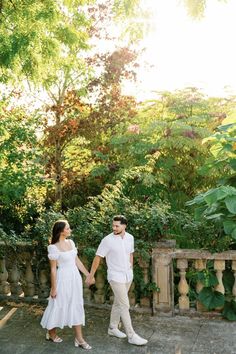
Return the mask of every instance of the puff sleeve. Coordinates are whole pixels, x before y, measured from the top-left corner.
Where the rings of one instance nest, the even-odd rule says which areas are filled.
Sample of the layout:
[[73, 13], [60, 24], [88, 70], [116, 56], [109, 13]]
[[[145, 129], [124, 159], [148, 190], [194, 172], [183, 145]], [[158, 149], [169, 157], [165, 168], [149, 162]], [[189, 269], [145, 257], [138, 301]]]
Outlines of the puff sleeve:
[[72, 250], [73, 249], [77, 251], [77, 249], [73, 240], [71, 238], [70, 241], [72, 246]]
[[57, 260], [59, 256], [59, 251], [55, 245], [49, 245], [48, 248], [48, 258], [51, 260]]

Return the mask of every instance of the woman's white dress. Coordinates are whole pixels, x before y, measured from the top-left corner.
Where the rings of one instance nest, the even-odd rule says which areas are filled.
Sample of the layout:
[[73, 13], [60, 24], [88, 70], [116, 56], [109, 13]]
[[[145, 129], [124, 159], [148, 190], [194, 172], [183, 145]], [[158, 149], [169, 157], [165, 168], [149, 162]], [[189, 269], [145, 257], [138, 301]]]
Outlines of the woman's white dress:
[[66, 251], [60, 251], [55, 244], [53, 244], [48, 246], [48, 258], [51, 260], [57, 260], [57, 264], [56, 289], [57, 293], [56, 298], [49, 298], [48, 306], [46, 308], [41, 321], [41, 326], [49, 330], [56, 327], [62, 328], [65, 326], [84, 325], [85, 320], [83, 298], [83, 288], [81, 275], [76, 265], [77, 250], [73, 241], [69, 240], [73, 249]]

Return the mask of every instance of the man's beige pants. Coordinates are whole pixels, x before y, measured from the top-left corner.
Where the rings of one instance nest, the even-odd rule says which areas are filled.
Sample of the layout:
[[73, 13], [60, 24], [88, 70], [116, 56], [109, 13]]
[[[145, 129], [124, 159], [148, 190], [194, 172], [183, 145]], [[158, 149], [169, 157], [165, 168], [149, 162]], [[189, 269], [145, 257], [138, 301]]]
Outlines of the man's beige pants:
[[125, 331], [128, 337], [132, 337], [135, 332], [134, 331], [132, 325], [129, 309], [130, 308], [128, 294], [129, 289], [131, 285], [132, 281], [128, 283], [119, 283], [114, 281], [110, 281], [110, 285], [113, 291], [114, 295], [114, 300], [111, 312], [110, 321], [110, 327], [111, 329], [118, 328], [119, 323], [121, 318], [125, 329]]

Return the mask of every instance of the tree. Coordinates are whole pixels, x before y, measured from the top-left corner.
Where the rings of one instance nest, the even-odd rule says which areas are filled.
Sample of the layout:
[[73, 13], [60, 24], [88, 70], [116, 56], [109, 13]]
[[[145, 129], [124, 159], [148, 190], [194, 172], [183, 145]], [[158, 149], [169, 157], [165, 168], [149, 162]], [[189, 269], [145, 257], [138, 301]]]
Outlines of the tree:
[[24, 222], [26, 224], [34, 218], [42, 207], [46, 191], [43, 176], [43, 170], [40, 163], [41, 154], [37, 142], [36, 129], [38, 125], [37, 118], [33, 115], [29, 115], [22, 107], [18, 108], [16, 104], [18, 93], [15, 93], [11, 102], [7, 99], [1, 101], [0, 108], [0, 201], [0, 217], [4, 222], [5, 230], [17, 229], [17, 231], [22, 231]]
[[131, 195], [135, 198], [143, 201], [161, 199], [168, 200], [174, 209], [184, 206], [185, 202], [199, 191], [214, 185], [217, 175], [204, 176], [199, 173], [199, 168], [204, 166], [206, 160], [210, 155], [209, 149], [201, 144], [203, 138], [209, 136], [227, 111], [226, 106], [224, 112], [221, 106], [222, 101], [207, 99], [197, 90], [193, 88], [188, 88], [174, 93], [164, 92], [155, 100], [146, 102], [136, 108], [136, 114], [128, 117], [117, 126], [114, 136], [108, 134], [102, 149], [97, 150], [97, 163], [91, 173], [110, 183], [121, 179], [124, 175], [129, 179], [127, 195]]
[[[91, 136], [91, 131], [96, 127], [93, 137], [93, 143], [95, 142], [96, 132], [100, 137], [103, 132], [112, 131], [112, 127], [119, 123], [122, 118], [120, 112], [122, 109], [123, 115], [126, 111], [126, 117], [131, 111], [131, 105], [134, 105], [134, 99], [121, 95], [121, 85], [122, 79], [129, 79], [133, 74], [132, 70], [127, 67], [135, 60], [137, 55], [127, 48], [120, 48], [111, 53], [100, 54], [95, 52], [95, 55], [89, 52], [86, 54], [81, 55], [81, 47], [71, 49], [64, 58], [59, 61], [57, 60], [51, 65], [48, 77], [42, 82], [47, 92], [53, 103], [48, 112], [50, 111], [50, 126], [46, 128], [46, 133], [47, 137], [45, 140], [47, 147], [51, 146], [49, 153], [55, 155], [49, 160], [48, 168], [50, 164], [54, 176], [55, 184], [55, 199], [60, 209], [62, 204], [63, 162], [63, 153], [68, 144], [71, 145], [73, 138], [84, 137], [90, 140]], [[87, 8], [87, 12], [92, 15], [93, 22], [108, 14], [110, 15], [106, 19], [106, 25], [110, 20], [110, 27], [114, 26], [114, 15], [121, 16], [122, 12], [120, 6], [117, 2], [109, 1], [105, 1], [103, 5], [96, 5]], [[89, 33], [91, 41], [95, 36], [98, 39], [103, 39], [104, 33], [106, 41], [112, 41], [106, 28], [100, 26], [100, 22], [95, 22], [91, 28]], [[92, 71], [90, 70], [91, 64], [96, 65], [96, 68]], [[133, 1], [131, 5], [136, 6], [139, 2]], [[88, 105], [89, 99], [96, 102]], [[119, 43], [119, 32], [115, 40]], [[127, 3], [127, 11], [129, 12], [131, 8]], [[74, 125], [71, 131], [70, 124]], [[73, 134], [69, 134], [73, 129]], [[114, 36], [112, 39], [114, 43]], [[49, 151], [47, 148], [47, 155]]]

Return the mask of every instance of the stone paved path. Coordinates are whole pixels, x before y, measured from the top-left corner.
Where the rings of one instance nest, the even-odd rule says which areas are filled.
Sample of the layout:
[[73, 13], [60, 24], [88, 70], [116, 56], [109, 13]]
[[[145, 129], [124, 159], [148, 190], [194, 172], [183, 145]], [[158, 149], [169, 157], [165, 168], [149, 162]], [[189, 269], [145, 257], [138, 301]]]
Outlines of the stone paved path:
[[[128, 344], [126, 339], [121, 340], [107, 335], [107, 328], [109, 321], [109, 310], [86, 307], [86, 325], [84, 329], [84, 335], [87, 340], [93, 347], [91, 354], [159, 354], [236, 354], [236, 323], [217, 319], [190, 318], [182, 316], [176, 316], [172, 318], [145, 315], [132, 312], [133, 324], [136, 332], [149, 340], [148, 344], [144, 347], [139, 347]], [[64, 339], [63, 343], [57, 344], [44, 340], [45, 332], [39, 325], [40, 320], [44, 307], [37, 305], [16, 304], [12, 303], [7, 305], [0, 305], [0, 354], [57, 354], [61, 353], [65, 354], [86, 353], [80, 348], [73, 347], [73, 330], [68, 328], [58, 331], [58, 334]]]

